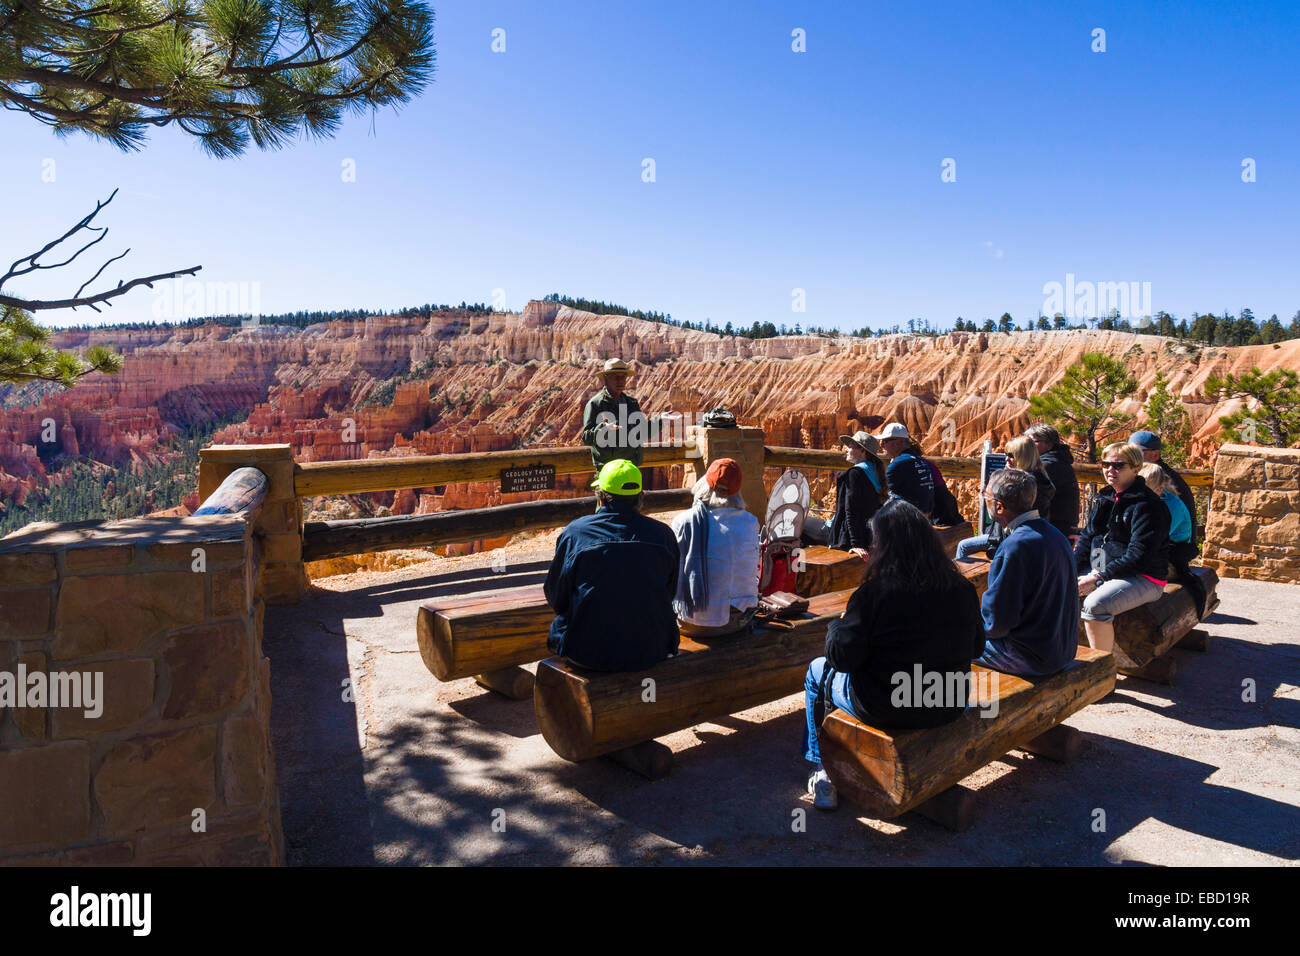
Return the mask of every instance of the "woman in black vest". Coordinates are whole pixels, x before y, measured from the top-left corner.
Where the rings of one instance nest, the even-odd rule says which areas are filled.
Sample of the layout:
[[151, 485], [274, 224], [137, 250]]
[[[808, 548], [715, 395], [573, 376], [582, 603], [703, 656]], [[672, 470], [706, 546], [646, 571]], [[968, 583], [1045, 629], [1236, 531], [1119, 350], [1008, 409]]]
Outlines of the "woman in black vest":
[[845, 450], [845, 458], [851, 466], [839, 475], [836, 482], [836, 511], [831, 524], [829, 546], [837, 550], [850, 551], [865, 559], [871, 543], [870, 521], [885, 498], [885, 469], [878, 456], [879, 446], [875, 438], [865, 431], [859, 431], [852, 436], [841, 435], [840, 440]]

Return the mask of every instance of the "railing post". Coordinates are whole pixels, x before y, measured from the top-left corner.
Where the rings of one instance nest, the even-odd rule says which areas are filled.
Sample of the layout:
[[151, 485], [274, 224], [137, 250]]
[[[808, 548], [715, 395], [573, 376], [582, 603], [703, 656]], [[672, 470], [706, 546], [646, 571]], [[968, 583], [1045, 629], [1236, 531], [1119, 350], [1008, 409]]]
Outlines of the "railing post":
[[699, 456], [692, 461], [694, 472], [688, 469], [686, 476], [687, 484], [692, 484], [705, 474], [710, 464], [718, 458], [731, 458], [740, 465], [743, 475], [742, 493], [748, 511], [756, 516], [761, 525], [766, 520], [767, 495], [763, 479], [765, 454], [763, 430], [759, 427], [711, 428], [694, 424], [688, 428], [688, 436], [694, 439]]
[[199, 495], [201, 501], [206, 500], [230, 473], [241, 467], [255, 467], [267, 476], [268, 486], [261, 510], [255, 515], [253, 529], [262, 549], [258, 593], [269, 604], [292, 604], [301, 600], [308, 588], [302, 554], [302, 505], [294, 490], [295, 464], [291, 446], [286, 444], [215, 446], [200, 450]]

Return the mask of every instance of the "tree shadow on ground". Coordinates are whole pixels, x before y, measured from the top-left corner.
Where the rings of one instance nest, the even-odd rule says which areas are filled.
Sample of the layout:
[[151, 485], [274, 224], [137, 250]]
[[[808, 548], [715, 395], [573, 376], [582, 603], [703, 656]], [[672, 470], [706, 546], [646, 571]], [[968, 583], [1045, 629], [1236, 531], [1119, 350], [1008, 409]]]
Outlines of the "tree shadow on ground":
[[[1300, 808], [1241, 790], [1206, 783], [1216, 766], [1113, 738], [1088, 734], [1091, 745], [1078, 760], [1066, 765], [1014, 750], [992, 765], [1002, 775], [983, 783], [979, 772], [965, 781], [976, 790], [976, 823], [967, 833], [954, 833], [913, 813], [885, 822], [864, 820], [847, 802], [835, 813], [818, 813], [803, 796], [809, 766], [796, 754], [803, 716], [798, 712], [729, 732], [697, 731], [701, 744], [678, 753], [672, 777], [652, 784], [622, 785], [609, 781], [607, 769], [586, 765], [564, 765], [555, 771], [556, 779], [629, 822], [687, 847], [699, 846], [717, 863], [839, 864], [910, 863], [933, 865], [1103, 865], [1150, 862], [1117, 858], [1110, 848], [1119, 838], [1150, 818], [1197, 835], [1258, 852], [1295, 860], [1299, 851], [1293, 836], [1300, 827]], [[1106, 831], [1093, 831], [1097, 808], [1105, 811]], [[804, 808], [804, 832], [795, 831], [795, 811]]]
[[[1237, 730], [1269, 726], [1300, 728], [1300, 699], [1275, 696], [1280, 686], [1300, 679], [1300, 647], [1283, 644], [1261, 644], [1236, 638], [1213, 636], [1206, 652], [1174, 650], [1179, 666], [1171, 686], [1132, 677], [1119, 677], [1114, 695], [1137, 707], [1195, 726], [1215, 730]], [[1161, 699], [1162, 703], [1142, 699], [1135, 694]]]
[[386, 582], [338, 592], [315, 586], [304, 602], [315, 615], [337, 615], [355, 619], [381, 616], [384, 606], [453, 595], [470, 596], [476, 593], [542, 585], [549, 567], [549, 561], [531, 561], [508, 566], [504, 572], [496, 573], [489, 568], [473, 569], [449, 573], [426, 574], [406, 580]]

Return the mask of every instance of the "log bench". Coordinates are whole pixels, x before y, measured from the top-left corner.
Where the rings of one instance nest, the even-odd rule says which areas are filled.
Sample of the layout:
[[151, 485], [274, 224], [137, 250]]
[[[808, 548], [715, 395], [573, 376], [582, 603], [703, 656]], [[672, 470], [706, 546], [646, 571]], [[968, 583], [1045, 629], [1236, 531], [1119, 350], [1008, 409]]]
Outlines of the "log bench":
[[[1031, 681], [972, 665], [976, 700], [959, 719], [936, 728], [894, 731], [876, 729], [837, 708], [825, 718], [818, 736], [823, 765], [840, 794], [876, 818], [891, 819], [913, 809], [955, 830], [966, 829], [972, 818], [973, 792], [957, 785], [960, 780], [1012, 749], [1023, 749], [1056, 759], [1068, 759], [1080, 748], [1081, 736], [1060, 722], [1086, 705], [1104, 697], [1114, 688], [1116, 671], [1114, 655], [1079, 646], [1074, 662], [1058, 674]], [[981, 715], [995, 698], [998, 706], [996, 716]]]
[[[1208, 650], [1208, 637], [1203, 631], [1195, 630], [1196, 626], [1213, 612], [1219, 603], [1217, 592], [1218, 576], [1213, 569], [1196, 567], [1192, 569], [1205, 586], [1207, 594], [1204, 616], [1198, 617], [1194, 600], [1186, 588], [1172, 580], [1165, 588], [1163, 596], [1156, 601], [1117, 615], [1114, 620], [1115, 640], [1114, 649], [1119, 674], [1133, 676], [1168, 684], [1172, 683], [1178, 659], [1167, 651], [1176, 646], [1190, 650]], [[1088, 644], [1082, 621], [1079, 630], [1080, 645]]]
[[518, 666], [545, 658], [547, 633], [554, 613], [546, 603], [541, 584], [479, 594], [443, 596], [424, 602], [417, 611], [417, 642], [424, 664], [440, 682], [473, 677], [482, 685], [513, 699], [525, 699], [532, 694], [532, 675]]
[[[576, 762], [608, 754], [619, 754], [619, 761], [653, 779], [671, 769], [671, 751], [652, 739], [802, 691], [808, 663], [824, 654], [828, 625], [842, 614], [853, 589], [810, 597], [810, 609], [787, 630], [771, 629], [713, 639], [681, 639], [678, 654], [644, 671], [615, 673], [590, 671], [562, 658], [549, 658], [538, 665], [534, 694], [535, 712], [545, 740], [564, 759]], [[987, 561], [957, 565], [981, 594], [987, 582]]]
[[[860, 581], [864, 568], [862, 560], [855, 554], [822, 546], [813, 546], [802, 549], [802, 568], [796, 572], [796, 593], [805, 597], [850, 588], [855, 588]], [[969, 521], [958, 525], [935, 528], [949, 556], [954, 558], [958, 543], [964, 539], [975, 535], [974, 529]]]

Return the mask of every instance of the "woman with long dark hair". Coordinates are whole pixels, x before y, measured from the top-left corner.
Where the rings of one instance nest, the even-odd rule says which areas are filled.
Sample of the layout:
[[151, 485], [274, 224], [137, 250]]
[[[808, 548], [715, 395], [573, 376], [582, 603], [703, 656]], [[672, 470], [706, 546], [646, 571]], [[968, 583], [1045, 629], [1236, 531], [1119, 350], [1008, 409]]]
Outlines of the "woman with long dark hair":
[[822, 699], [873, 726], [884, 728], [934, 727], [951, 721], [963, 714], [967, 700], [950, 699], [922, 704], [920, 689], [909, 687], [919, 668], [922, 675], [937, 674], [942, 688], [969, 687], [970, 662], [983, 653], [985, 640], [979, 600], [974, 585], [957, 570], [925, 514], [907, 502], [895, 499], [880, 507], [872, 521], [872, 543], [863, 580], [850, 599], [842, 617], [829, 626], [825, 656], [812, 661], [806, 677], [805, 757], [816, 767], [807, 784], [817, 808], [830, 809], [837, 804], [835, 789], [821, 765], [813, 707]]

